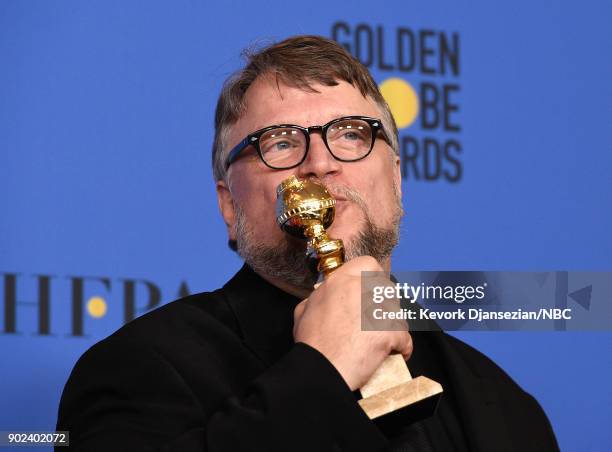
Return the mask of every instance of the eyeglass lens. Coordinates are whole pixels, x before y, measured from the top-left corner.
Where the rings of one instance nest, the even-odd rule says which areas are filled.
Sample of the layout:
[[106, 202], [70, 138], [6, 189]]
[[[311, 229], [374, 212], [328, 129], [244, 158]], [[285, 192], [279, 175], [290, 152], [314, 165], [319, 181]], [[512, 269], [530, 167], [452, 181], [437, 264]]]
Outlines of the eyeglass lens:
[[[259, 147], [263, 158], [267, 164], [277, 168], [287, 168], [295, 165], [302, 161], [307, 150], [307, 143], [306, 132], [300, 129], [289, 127], [277, 127], [266, 132], [259, 138]], [[370, 125], [365, 120], [355, 119], [348, 119], [334, 123], [327, 129], [325, 138], [329, 149], [334, 156], [342, 160], [357, 160], [365, 156], [370, 150], [372, 146], [372, 133]]]

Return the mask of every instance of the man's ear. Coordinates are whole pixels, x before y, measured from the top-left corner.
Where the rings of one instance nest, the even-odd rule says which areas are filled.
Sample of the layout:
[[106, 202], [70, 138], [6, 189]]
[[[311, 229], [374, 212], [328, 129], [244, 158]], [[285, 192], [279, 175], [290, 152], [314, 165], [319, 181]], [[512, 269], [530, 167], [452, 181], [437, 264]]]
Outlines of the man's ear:
[[216, 184], [216, 189], [219, 208], [224, 221], [227, 227], [228, 233], [228, 241], [236, 241], [236, 235], [235, 227], [236, 219], [236, 214], [233, 199], [230, 191], [225, 181], [219, 180]]

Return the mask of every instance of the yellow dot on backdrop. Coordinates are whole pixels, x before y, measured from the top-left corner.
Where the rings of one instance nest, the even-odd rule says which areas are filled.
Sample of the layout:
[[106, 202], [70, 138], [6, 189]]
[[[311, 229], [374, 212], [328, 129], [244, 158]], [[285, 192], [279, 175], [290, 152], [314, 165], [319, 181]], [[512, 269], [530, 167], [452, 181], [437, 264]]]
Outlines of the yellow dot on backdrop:
[[107, 310], [107, 306], [106, 302], [103, 298], [95, 296], [90, 298], [87, 303], [87, 310], [90, 315], [95, 318], [99, 318], [105, 315]]
[[413, 123], [417, 116], [419, 106], [418, 97], [415, 91], [409, 83], [402, 79], [398, 78], [389, 78], [381, 83], [379, 87], [382, 94], [389, 106], [395, 120], [399, 129], [407, 127]]

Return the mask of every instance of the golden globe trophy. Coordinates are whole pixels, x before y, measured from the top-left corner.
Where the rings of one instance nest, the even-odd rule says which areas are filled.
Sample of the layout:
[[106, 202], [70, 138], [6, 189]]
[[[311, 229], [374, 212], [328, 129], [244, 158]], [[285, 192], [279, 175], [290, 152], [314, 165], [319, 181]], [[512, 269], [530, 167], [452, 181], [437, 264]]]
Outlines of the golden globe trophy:
[[[278, 223], [282, 230], [295, 237], [307, 240], [306, 256], [315, 265], [321, 279], [328, 275], [344, 263], [344, 249], [342, 240], [331, 239], [325, 230], [332, 224], [335, 214], [335, 200], [323, 185], [313, 180], [300, 180], [292, 175], [277, 187], [276, 217]], [[362, 399], [358, 402], [370, 419], [389, 418], [388, 414], [401, 411], [410, 411], [409, 416], [413, 421], [423, 419], [432, 415], [442, 392], [442, 385], [424, 376], [412, 378], [401, 354], [394, 354], [388, 356], [366, 384], [360, 390]]]

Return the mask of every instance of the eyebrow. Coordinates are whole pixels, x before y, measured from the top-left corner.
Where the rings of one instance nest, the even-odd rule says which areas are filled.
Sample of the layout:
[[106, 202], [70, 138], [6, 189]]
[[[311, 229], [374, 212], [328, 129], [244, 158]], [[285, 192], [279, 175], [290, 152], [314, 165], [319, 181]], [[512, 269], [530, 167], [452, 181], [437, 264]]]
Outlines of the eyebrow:
[[[294, 125], [302, 126], [303, 127], [308, 127], [297, 121], [277, 121], [275, 122], [269, 122], [266, 124], [256, 126], [252, 131], [247, 133], [249, 134], [262, 129], [268, 127], [281, 124]], [[344, 117], [349, 116], [372, 116], [368, 114], [358, 113], [346, 113], [348, 112], [341, 113], [336, 111], [332, 114], [328, 120], [316, 125], [322, 125], [327, 123], [335, 119]], [[371, 117], [376, 117], [375, 115]]]

